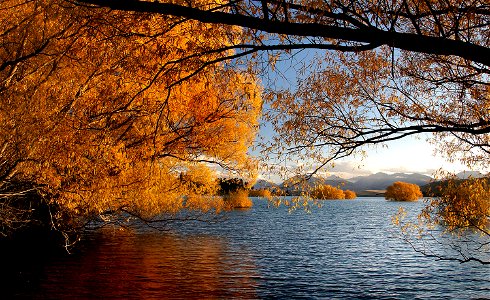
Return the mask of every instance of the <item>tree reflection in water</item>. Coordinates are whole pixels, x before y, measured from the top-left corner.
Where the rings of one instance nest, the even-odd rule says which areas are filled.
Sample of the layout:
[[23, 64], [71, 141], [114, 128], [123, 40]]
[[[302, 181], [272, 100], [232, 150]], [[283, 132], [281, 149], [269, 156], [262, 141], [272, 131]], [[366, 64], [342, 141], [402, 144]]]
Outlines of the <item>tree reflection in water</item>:
[[235, 249], [223, 238], [206, 235], [174, 235], [169, 233], [149, 232], [136, 234], [132, 232], [109, 229], [105, 229], [93, 234], [84, 245], [80, 253], [69, 256], [46, 265], [43, 278], [39, 287], [46, 295], [34, 295], [34, 297], [67, 298], [71, 297], [92, 298], [124, 298], [157, 299], [179, 298], [192, 299], [237, 298], [257, 298], [256, 291], [258, 274], [255, 267], [252, 253], [247, 253], [243, 248]]

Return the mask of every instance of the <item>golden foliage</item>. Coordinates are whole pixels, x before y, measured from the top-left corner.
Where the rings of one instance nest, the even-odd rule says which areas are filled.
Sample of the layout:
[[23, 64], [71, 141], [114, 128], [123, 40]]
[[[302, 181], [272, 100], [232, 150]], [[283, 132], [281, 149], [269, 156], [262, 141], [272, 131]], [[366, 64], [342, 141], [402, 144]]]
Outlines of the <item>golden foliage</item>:
[[313, 198], [318, 199], [345, 199], [345, 196], [344, 191], [327, 184], [323, 185], [320, 185], [314, 189], [312, 193], [311, 194]]
[[415, 201], [423, 196], [421, 191], [418, 185], [404, 182], [400, 182], [398, 181], [389, 186], [386, 191], [385, 195], [385, 199], [389, 200], [402, 201]]
[[261, 197], [269, 199], [272, 197], [272, 194], [270, 190], [266, 189], [259, 189], [257, 190], [250, 190], [249, 192], [249, 196], [252, 197]]
[[[254, 139], [261, 109], [261, 92], [256, 78], [252, 75], [217, 64], [206, 66], [204, 62], [218, 59], [227, 53], [217, 53], [210, 50], [229, 44], [241, 31], [231, 26], [207, 25], [192, 21], [175, 24], [168, 18], [156, 15], [112, 11], [78, 6], [59, 0], [40, 1], [7, 0], [0, 2], [0, 34], [3, 40], [0, 49], [0, 161], [0, 186], [13, 179], [34, 184], [43, 196], [83, 224], [88, 220], [122, 210], [147, 217], [163, 213], [174, 213], [185, 207], [199, 209], [192, 196], [215, 193], [216, 185], [207, 167], [198, 162], [215, 162], [226, 168], [253, 174], [256, 165], [246, 153]], [[195, 52], [210, 53], [192, 58]], [[185, 206], [183, 195], [189, 195]], [[52, 217], [61, 220], [61, 214]], [[209, 210], [207, 203], [201, 208]]]
[[353, 199], [357, 198], [357, 196], [355, 192], [350, 190], [345, 190], [344, 193], [345, 199]]
[[239, 209], [250, 208], [254, 205], [253, 204], [252, 200], [248, 197], [248, 191], [246, 190], [241, 189], [234, 191], [224, 196], [223, 195], [224, 207], [227, 209]]
[[188, 194], [203, 195], [215, 195], [219, 188], [218, 180], [214, 171], [207, 166], [202, 164], [198, 164], [189, 166], [188, 170], [180, 175], [180, 179], [185, 188], [188, 192]]
[[189, 195], [185, 197], [185, 201], [184, 207], [189, 210], [194, 211], [208, 212], [210, 211], [219, 212], [227, 208], [224, 201], [222, 197], [218, 196], [200, 195], [192, 194], [194, 195]]
[[468, 228], [476, 228], [482, 233], [490, 234], [488, 227], [490, 224], [490, 187], [488, 179], [484, 178], [471, 178], [466, 180], [448, 179], [441, 188], [441, 197], [432, 198], [427, 207], [423, 211], [421, 215], [427, 222], [435, 224], [441, 224], [447, 227], [449, 231], [460, 230], [464, 230]]
[[[483, 264], [489, 264], [488, 257], [488, 249], [490, 234], [490, 187], [488, 178], [473, 178], [462, 180], [452, 176], [440, 182], [440, 196], [427, 199], [427, 204], [415, 220], [407, 217], [407, 210], [400, 208], [398, 213], [392, 217], [392, 222], [400, 228], [402, 236], [417, 252], [443, 260], [454, 260], [463, 263], [473, 261]], [[449, 234], [450, 238], [440, 237]]]

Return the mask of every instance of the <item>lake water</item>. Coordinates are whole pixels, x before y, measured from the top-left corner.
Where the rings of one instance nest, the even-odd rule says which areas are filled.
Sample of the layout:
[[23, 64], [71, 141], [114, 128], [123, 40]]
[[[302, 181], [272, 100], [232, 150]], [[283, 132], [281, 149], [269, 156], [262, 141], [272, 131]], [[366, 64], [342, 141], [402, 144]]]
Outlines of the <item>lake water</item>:
[[297, 299], [468, 299], [474, 298], [490, 299], [490, 267], [474, 263], [460, 264], [456, 262], [438, 261], [418, 254], [396, 236], [397, 230], [391, 224], [391, 217], [401, 205], [416, 213], [423, 203], [408, 203], [388, 202], [381, 198], [359, 198], [353, 201], [326, 201], [321, 209], [314, 209], [311, 215], [300, 211], [289, 215], [286, 208], [268, 208], [266, 200], [254, 199], [255, 206], [250, 210], [230, 212], [228, 220], [213, 224], [203, 223], [191, 223], [176, 227], [168, 232], [143, 231], [138, 233], [111, 229], [99, 230], [88, 235], [78, 251], [71, 255], [51, 255], [35, 256], [20, 263], [13, 258], [1, 258], [6, 262], [10, 260], [10, 269], [4, 272], [3, 293], [9, 298], [42, 299]]

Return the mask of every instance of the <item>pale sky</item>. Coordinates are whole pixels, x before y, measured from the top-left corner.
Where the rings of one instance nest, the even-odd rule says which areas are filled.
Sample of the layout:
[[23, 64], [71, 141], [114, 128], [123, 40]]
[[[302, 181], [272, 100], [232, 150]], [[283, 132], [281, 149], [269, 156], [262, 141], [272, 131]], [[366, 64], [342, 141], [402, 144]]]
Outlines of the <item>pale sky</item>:
[[424, 139], [418, 139], [410, 137], [389, 144], [385, 147], [379, 147], [376, 149], [367, 149], [367, 156], [362, 160], [359, 158], [348, 158], [338, 162], [335, 167], [328, 172], [345, 178], [379, 172], [392, 173], [400, 172], [403, 173], [419, 173], [431, 176], [436, 171], [442, 168], [443, 170], [456, 173], [470, 169], [458, 162], [451, 163], [441, 156], [434, 154], [434, 146], [430, 144]]
[[[385, 147], [380, 146], [374, 149], [365, 149], [368, 155], [364, 157], [357, 156], [345, 158], [335, 162], [334, 168], [328, 168], [317, 174], [326, 177], [330, 175], [336, 175], [346, 179], [357, 176], [363, 175], [367, 175], [379, 172], [390, 173], [418, 173], [432, 176], [436, 171], [441, 170], [456, 173], [464, 171], [469, 171], [472, 169], [458, 162], [450, 163], [444, 157], [435, 155], [434, 146], [429, 143], [423, 138], [408, 137], [400, 140], [391, 142]], [[279, 183], [285, 179], [276, 174], [263, 172], [258, 178]], [[474, 170], [485, 173], [489, 170]]]

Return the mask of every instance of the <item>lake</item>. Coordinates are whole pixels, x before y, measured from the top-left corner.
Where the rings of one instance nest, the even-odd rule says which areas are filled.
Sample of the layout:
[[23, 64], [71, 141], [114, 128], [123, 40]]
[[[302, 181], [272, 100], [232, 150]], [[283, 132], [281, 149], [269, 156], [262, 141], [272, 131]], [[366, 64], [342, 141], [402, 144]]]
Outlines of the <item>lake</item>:
[[[135, 232], [107, 228], [87, 234], [78, 251], [70, 255], [51, 255], [47, 253], [29, 256], [23, 253], [24, 259], [17, 261], [15, 257], [3, 257], [4, 265], [10, 266], [3, 270], [3, 292], [8, 298], [31, 299], [288, 299], [468, 299], [475, 298], [490, 299], [490, 267], [474, 263], [461, 264], [457, 262], [439, 261], [418, 254], [397, 236], [398, 231], [391, 223], [391, 218], [402, 205], [415, 215], [422, 206], [421, 202], [406, 203], [388, 202], [381, 198], [366, 198], [353, 200], [325, 201], [322, 208], [313, 210], [310, 215], [300, 210], [289, 215], [286, 208], [268, 208], [267, 201], [254, 198], [254, 206], [251, 210], [230, 212], [226, 220], [216, 223], [190, 223], [175, 227], [167, 232], [158, 232], [146, 229]], [[26, 249], [25, 253], [32, 253], [34, 249]]]

